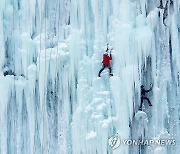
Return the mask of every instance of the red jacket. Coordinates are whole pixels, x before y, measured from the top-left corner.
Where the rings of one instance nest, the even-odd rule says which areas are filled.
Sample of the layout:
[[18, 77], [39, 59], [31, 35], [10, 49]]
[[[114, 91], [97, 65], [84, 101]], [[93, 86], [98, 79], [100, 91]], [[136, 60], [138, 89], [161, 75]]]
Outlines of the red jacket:
[[110, 53], [110, 56], [109, 56], [105, 54], [103, 55], [103, 59], [102, 63], [106, 65], [110, 65], [110, 60], [112, 60], [112, 57]]

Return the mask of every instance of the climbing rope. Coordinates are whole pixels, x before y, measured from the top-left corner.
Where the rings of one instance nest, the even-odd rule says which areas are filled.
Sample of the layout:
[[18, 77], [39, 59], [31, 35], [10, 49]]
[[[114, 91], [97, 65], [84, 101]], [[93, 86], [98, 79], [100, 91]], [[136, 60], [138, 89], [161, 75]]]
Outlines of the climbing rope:
[[132, 119], [133, 121], [134, 113], [134, 107], [135, 101], [133, 100], [135, 100], [134, 96], [135, 88], [135, 79], [134, 75], [135, 77], [134, 72], [134, 68], [135, 58], [136, 44], [135, 39], [136, 41], [136, 23], [137, 9], [137, 1], [136, 3], [135, 16], [135, 26], [134, 39], [134, 46], [133, 59], [133, 82], [134, 82], [133, 86], [132, 90], [133, 88], [132, 92], [133, 90], [133, 98], [132, 96], [133, 104], [133, 108], [132, 115]]
[[[153, 46], [152, 41], [153, 43], [153, 34], [152, 32], [151, 41], [151, 47], [150, 45], [151, 48], [149, 49], [153, 49], [152, 46]], [[150, 14], [150, 22], [151, 32], [152, 30], [152, 19]], [[153, 79], [152, 78], [152, 83], [154, 83]]]
[[[57, 34], [57, 43], [56, 56], [56, 60], [55, 65], [56, 63], [55, 69], [55, 73], [57, 76], [57, 65], [58, 57], [57, 59], [58, 56], [59, 44], [58, 45], [59, 39], [59, 23], [60, 19], [59, 18], [59, 13], [58, 15], [58, 21]], [[57, 9], [59, 5], [56, 5], [56, 9], [55, 18], [56, 21], [56, 14], [58, 9]], [[60, 9], [60, 8], [59, 7], [59, 9]]]
[[[39, 50], [38, 57], [39, 57], [38, 61], [39, 65], [38, 77], [39, 87], [40, 85], [40, 73], [41, 65], [40, 64], [41, 60], [40, 62], [41, 56], [42, 44], [41, 40], [42, 26], [42, 2], [41, 0], [40, 9], [40, 37]], [[43, 153], [43, 142], [41, 145], [41, 150]], [[38, 98], [38, 99], [40, 103], [40, 95]], [[40, 93], [40, 88], [39, 90], [39, 95]], [[41, 111], [41, 115], [42, 117], [42, 113]], [[41, 108], [42, 110], [42, 105]]]
[[46, 56], [46, 25], [47, 27], [46, 23], [47, 9], [46, 7], [47, 5], [45, 1], [45, 63], [44, 78], [44, 106], [42, 102], [43, 108], [42, 107], [43, 111], [43, 141], [42, 139], [43, 143], [43, 149], [42, 154], [44, 154], [44, 138], [45, 132], [44, 134], [45, 130], [44, 132], [45, 120], [45, 114], [46, 100], [46, 70], [47, 72], [46, 67], [46, 59], [47, 61]]
[[[43, 109], [42, 107], [43, 113], [43, 149], [42, 154], [44, 153], [44, 136], [45, 132], [44, 134], [45, 130], [44, 132], [45, 120], [45, 113], [46, 99], [46, 70], [47, 72], [46, 67], [46, 15], [45, 17], [45, 64], [44, 79], [44, 102], [43, 102], [42, 102]], [[45, 15], [46, 13], [46, 3], [45, 5]], [[44, 103], [44, 105], [43, 104]]]
[[[40, 9], [40, 37], [39, 50], [38, 57], [39, 57], [38, 61], [39, 65], [38, 77], [39, 87], [40, 85], [40, 77], [41, 63], [40, 65], [41, 61], [41, 57], [42, 43], [41, 39], [42, 41], [42, 35], [41, 37], [42, 31], [42, 2], [41, 0]], [[43, 153], [43, 143], [41, 143], [41, 150]], [[38, 99], [40, 103], [40, 95], [38, 98]], [[39, 90], [39, 96], [40, 94], [40, 88]], [[41, 118], [42, 116], [42, 111], [41, 113]], [[41, 104], [41, 108], [42, 110], [42, 106]]]
[[[44, 129], [45, 121], [44, 123], [45, 119], [45, 114], [43, 113], [45, 113], [46, 97], [46, 45], [45, 47], [45, 65], [44, 80], [44, 93], [43, 97], [44, 95], [43, 100], [44, 100], [41, 105], [42, 113], [41, 111], [42, 124], [43, 122], [42, 126], [42, 130], [43, 132], [42, 131], [43, 136], [42, 137], [42, 141], [41, 148], [42, 154], [44, 153]], [[43, 24], [42, 19], [43, 15], [41, 14], [43, 13], [42, 8], [42, 2], [41, 0], [40, 11], [40, 26], [41, 24], [40, 29], [40, 42], [39, 61], [38, 59], [39, 64], [39, 68], [38, 81], [40, 81], [40, 77], [41, 63], [40, 65], [41, 61], [41, 57], [42, 43], [42, 22]], [[46, 3], [45, 5], [45, 46], [46, 44]], [[39, 98], [39, 103], [40, 101], [40, 96]]]
[[[131, 127], [131, 137], [133, 140], [133, 131], [134, 127], [133, 122], [135, 114], [135, 110], [134, 107], [135, 103], [135, 99], [134, 94], [135, 96], [134, 92], [135, 94], [135, 84], [134, 69], [135, 57], [136, 45], [136, 41], [135, 43], [136, 37], [136, 23], [137, 9], [137, 3], [135, 0], [136, 5], [135, 10], [135, 25], [134, 40], [134, 45], [133, 60], [133, 81], [134, 83], [132, 89], [133, 94], [132, 99], [132, 112]], [[133, 147], [132, 150], [133, 152]]]

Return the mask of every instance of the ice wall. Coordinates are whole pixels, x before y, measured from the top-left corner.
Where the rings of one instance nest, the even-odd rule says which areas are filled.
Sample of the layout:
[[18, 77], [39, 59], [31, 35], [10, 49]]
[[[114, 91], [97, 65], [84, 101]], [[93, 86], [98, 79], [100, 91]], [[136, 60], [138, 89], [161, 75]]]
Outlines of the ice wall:
[[[52, 153], [97, 154], [112, 153], [146, 153], [171, 154], [178, 153], [180, 149], [179, 139], [180, 139], [179, 119], [180, 85], [179, 77], [180, 67], [179, 34], [180, 0], [163, 0], [163, 5], [168, 10], [158, 9], [159, 1], [135, 0], [56, 0], [49, 1], [43, 0], [2, 0], [0, 7], [0, 86], [0, 153]], [[149, 139], [170, 137], [176, 139], [176, 146], [165, 147], [157, 146], [121, 146], [113, 150], [108, 144], [108, 139], [117, 133], [124, 139], [138, 139], [145, 138]], [[143, 84], [148, 90], [150, 83], [154, 83], [153, 90], [148, 95], [154, 107], [149, 107], [145, 101], [143, 108], [144, 121], [139, 121], [137, 112], [140, 102], [140, 85]], [[114, 76], [109, 78], [106, 69], [99, 79], [98, 72], [101, 67], [102, 56], [108, 42], [113, 49], [111, 64]]]

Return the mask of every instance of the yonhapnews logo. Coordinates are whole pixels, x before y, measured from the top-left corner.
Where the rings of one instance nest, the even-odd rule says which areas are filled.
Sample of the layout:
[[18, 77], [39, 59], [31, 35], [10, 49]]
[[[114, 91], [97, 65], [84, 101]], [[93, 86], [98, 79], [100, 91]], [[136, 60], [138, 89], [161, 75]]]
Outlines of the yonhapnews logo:
[[120, 139], [120, 135], [119, 137], [118, 132], [116, 135], [111, 137], [112, 138], [109, 138], [108, 142], [110, 147], [113, 149], [115, 149], [119, 147], [121, 143]]
[[176, 140], [172, 139], [148, 139], [140, 140], [142, 139], [137, 140], [133, 139], [121, 139], [118, 133], [117, 134], [109, 138], [108, 143], [111, 148], [114, 149], [118, 148], [121, 145], [129, 145], [127, 146], [136, 145], [145, 145], [143, 146], [148, 145], [163, 146], [172, 146], [176, 145]]

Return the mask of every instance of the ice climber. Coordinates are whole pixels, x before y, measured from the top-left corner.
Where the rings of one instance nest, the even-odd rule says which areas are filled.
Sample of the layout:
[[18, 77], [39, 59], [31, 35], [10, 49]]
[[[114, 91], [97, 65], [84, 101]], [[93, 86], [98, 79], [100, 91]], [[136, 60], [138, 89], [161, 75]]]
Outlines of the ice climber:
[[[110, 56], [108, 55], [108, 47], [103, 55], [103, 61], [102, 61], [103, 66], [102, 66], [101, 70], [100, 70], [98, 75], [100, 77], [101, 72], [106, 68], [108, 68], [109, 69], [109, 74], [111, 77], [113, 74], [111, 72], [112, 70], [110, 65], [110, 60], [112, 60], [112, 55], [111, 55], [111, 51], [110, 51]], [[112, 49], [111, 50], [112, 50]]]
[[[165, 22], [166, 17], [167, 19], [168, 13], [168, 2], [170, 1], [167, 0], [166, 3], [165, 7], [163, 7], [163, 3], [162, 0], [160, 0], [160, 5], [158, 7], [159, 9], [164, 10], [163, 15], [163, 23], [166, 27]], [[159, 12], [159, 18], [160, 16], [160, 10]]]
[[147, 93], [151, 91], [153, 86], [152, 85], [151, 83], [151, 88], [149, 90], [145, 90], [143, 85], [141, 85], [141, 103], [139, 109], [140, 110], [142, 111], [143, 100], [147, 100], [150, 107], [151, 105], [152, 107], [151, 101], [150, 103], [149, 97], [148, 99], [145, 95], [145, 93]]
[[164, 9], [162, 0], [160, 0], [160, 4], [158, 8], [160, 9]]

